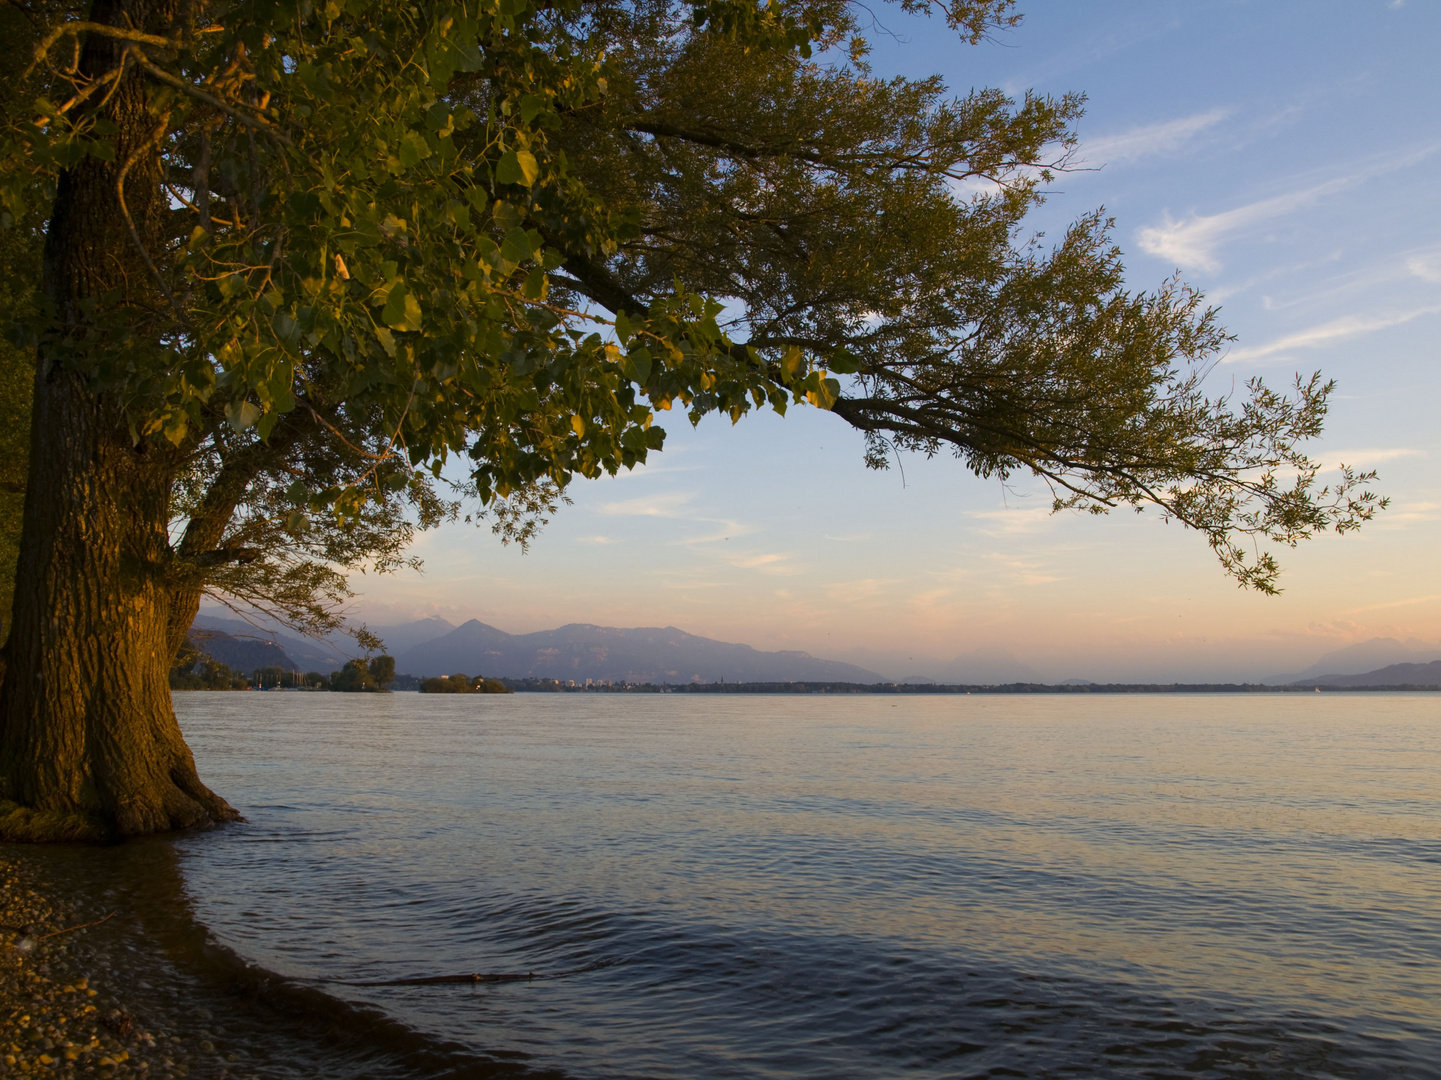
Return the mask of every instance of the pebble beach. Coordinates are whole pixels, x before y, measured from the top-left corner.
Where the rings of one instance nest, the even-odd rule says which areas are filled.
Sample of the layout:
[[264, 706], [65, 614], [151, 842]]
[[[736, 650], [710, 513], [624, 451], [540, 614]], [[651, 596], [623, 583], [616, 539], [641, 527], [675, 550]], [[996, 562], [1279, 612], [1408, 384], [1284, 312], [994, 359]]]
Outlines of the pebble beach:
[[0, 1076], [172, 1077], [225, 1075], [223, 1059], [217, 1060], [213, 1045], [183, 1046], [154, 1023], [154, 1018], [133, 1015], [127, 1007], [123, 977], [88, 937], [105, 928], [58, 897], [46, 895], [19, 861], [0, 856], [0, 1034]]

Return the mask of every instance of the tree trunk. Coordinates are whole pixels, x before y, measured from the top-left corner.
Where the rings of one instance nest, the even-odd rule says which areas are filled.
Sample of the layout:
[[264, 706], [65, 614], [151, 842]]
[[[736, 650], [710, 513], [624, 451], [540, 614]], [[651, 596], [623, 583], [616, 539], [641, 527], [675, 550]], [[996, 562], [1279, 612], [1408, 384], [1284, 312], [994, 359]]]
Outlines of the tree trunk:
[[[172, 586], [168, 529], [170, 493], [180, 460], [172, 450], [133, 436], [122, 404], [102, 389], [108, 364], [157, 364], [161, 330], [173, 328], [167, 302], [122, 213], [116, 182], [127, 161], [126, 199], [140, 243], [158, 252], [165, 241], [158, 152], [149, 146], [162, 119], [150, 109], [141, 76], [130, 73], [104, 108], [118, 130], [112, 163], [90, 157], [62, 175], [47, 236], [42, 284], [60, 330], [41, 345], [34, 402], [30, 469], [5, 678], [0, 696], [0, 840], [94, 839], [147, 833], [236, 819], [236, 811], [200, 783], [170, 700]], [[91, 20], [165, 33], [173, 16], [174, 3], [102, 0], [94, 5]], [[82, 53], [82, 67], [97, 74], [120, 62], [115, 40], [91, 34]]]

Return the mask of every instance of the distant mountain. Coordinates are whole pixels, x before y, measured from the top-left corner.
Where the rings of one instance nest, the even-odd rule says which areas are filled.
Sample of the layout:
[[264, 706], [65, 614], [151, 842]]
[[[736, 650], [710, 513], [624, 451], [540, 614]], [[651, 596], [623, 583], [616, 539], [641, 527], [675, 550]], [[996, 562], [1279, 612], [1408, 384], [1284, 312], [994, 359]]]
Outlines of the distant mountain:
[[370, 631], [382, 639], [385, 645], [385, 650], [389, 655], [398, 656], [416, 646], [439, 637], [455, 629], [455, 625], [442, 618], [432, 617], [425, 619], [397, 625], [369, 627]]
[[1441, 659], [1441, 645], [1425, 642], [1413, 637], [1404, 642], [1392, 638], [1375, 638], [1325, 654], [1314, 664], [1303, 671], [1269, 677], [1260, 681], [1270, 685], [1288, 685], [1300, 682], [1314, 682], [1320, 677], [1363, 674], [1396, 664], [1422, 664]]
[[234, 671], [248, 674], [259, 668], [279, 667], [290, 671], [298, 666], [276, 642], [249, 637], [241, 638], [214, 629], [192, 628], [189, 638], [198, 649], [215, 661], [226, 665]]
[[1427, 663], [1407, 663], [1395, 664], [1373, 671], [1349, 675], [1328, 674], [1298, 681], [1292, 685], [1311, 685], [1336, 687], [1391, 686], [1411, 685], [1416, 686], [1441, 686], [1441, 659]]
[[397, 656], [397, 671], [424, 677], [460, 672], [510, 678], [539, 677], [582, 682], [586, 679], [654, 683], [800, 681], [842, 681], [868, 683], [884, 681], [877, 673], [854, 665], [819, 659], [800, 651], [763, 652], [746, 645], [722, 642], [686, 633], [673, 627], [626, 629], [577, 624], [523, 635], [512, 635], [474, 619], [445, 634], [414, 646]]
[[[283, 648], [303, 669], [327, 672], [337, 669], [349, 659], [364, 655], [364, 651], [349, 634], [337, 633], [320, 641], [278, 628], [259, 626], [237, 618], [229, 618], [201, 612], [193, 623], [193, 627], [218, 631], [242, 640], [272, 641]], [[368, 627], [384, 644], [384, 652], [396, 656], [421, 643], [441, 636], [454, 629], [455, 625], [438, 616], [401, 624]]]
[[[329, 642], [306, 638], [299, 635], [282, 631], [262, 629], [238, 618], [226, 618], [202, 613], [195, 618], [190, 636], [194, 637], [197, 631], [217, 631], [243, 642], [270, 643], [282, 650], [290, 660], [289, 667], [306, 671], [314, 670], [324, 673], [339, 669], [351, 656], [359, 655], [359, 651], [344, 651]], [[239, 670], [251, 670], [243, 667]]]

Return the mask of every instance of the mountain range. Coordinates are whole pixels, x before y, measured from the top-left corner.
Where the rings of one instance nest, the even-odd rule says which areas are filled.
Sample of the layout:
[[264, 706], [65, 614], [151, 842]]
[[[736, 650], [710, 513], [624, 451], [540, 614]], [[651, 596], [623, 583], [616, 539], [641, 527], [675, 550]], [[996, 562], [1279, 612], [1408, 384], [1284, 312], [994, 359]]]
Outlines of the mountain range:
[[1356, 687], [1385, 686], [1441, 686], [1441, 660], [1425, 663], [1402, 663], [1367, 672], [1347, 675], [1328, 674], [1290, 684], [1304, 686]]
[[[463, 673], [512, 678], [536, 677], [578, 681], [681, 683], [695, 682], [828, 681], [871, 683], [886, 681], [879, 673], [856, 665], [819, 659], [801, 651], [767, 652], [689, 634], [674, 627], [626, 629], [580, 624], [515, 636], [473, 619], [458, 628], [439, 617], [395, 625], [368, 627], [384, 642], [386, 651], [396, 658], [398, 672], [421, 677]], [[238, 670], [248, 671], [259, 665], [329, 672], [363, 652], [352, 638], [339, 636], [322, 642], [277, 629], [264, 629], [244, 621], [203, 613], [194, 622], [192, 638], [205, 637], [207, 652]]]
[[[1383, 669], [1402, 664], [1424, 664], [1441, 659], [1441, 646], [1412, 638], [1402, 641], [1392, 638], [1373, 638], [1326, 654], [1304, 671], [1273, 676], [1262, 680], [1267, 685], [1291, 685], [1301, 683], [1328, 685], [1337, 685], [1326, 681], [1336, 677], [1379, 673]], [[1385, 681], [1373, 683], [1360, 683], [1351, 685], [1388, 685]]]
[[716, 641], [670, 627], [626, 629], [580, 624], [515, 636], [474, 619], [440, 636], [413, 646], [397, 655], [397, 670], [421, 677], [459, 672], [514, 678], [537, 677], [583, 682], [588, 679], [646, 683], [822, 681], [873, 683], [885, 681], [880, 674], [855, 665], [819, 659], [800, 651], [763, 652], [746, 645]]
[[[513, 635], [474, 619], [458, 627], [441, 618], [433, 617], [399, 624], [370, 627], [397, 661], [398, 672], [421, 677], [461, 672], [508, 678], [528, 677], [642, 683], [817, 681], [871, 683], [895, 680], [863, 664], [821, 659], [800, 651], [770, 652], [690, 634], [673, 627], [625, 629], [578, 623], [528, 634]], [[329, 673], [365, 651], [346, 634], [321, 641], [207, 612], [197, 616], [192, 633], [215, 658], [242, 672], [267, 665]], [[1383, 685], [1441, 685], [1441, 646], [1412, 639], [1376, 638], [1325, 654], [1307, 670], [1263, 679], [1268, 685], [1372, 686]], [[965, 654], [942, 666], [951, 670], [902, 677], [904, 682], [940, 681], [980, 685], [1044, 681], [1032, 668], [1002, 650], [988, 649]], [[860, 660], [865, 654], [853, 649], [850, 656]]]

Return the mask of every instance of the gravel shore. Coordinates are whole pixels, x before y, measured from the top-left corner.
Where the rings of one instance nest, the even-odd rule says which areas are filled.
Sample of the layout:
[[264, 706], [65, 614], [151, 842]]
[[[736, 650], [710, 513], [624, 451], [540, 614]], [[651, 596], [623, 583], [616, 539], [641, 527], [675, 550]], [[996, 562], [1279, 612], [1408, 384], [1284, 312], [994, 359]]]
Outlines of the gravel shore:
[[194, 1047], [183, 1046], [127, 1011], [121, 974], [102, 961], [86, 937], [103, 931], [103, 924], [85, 926], [86, 919], [58, 897], [42, 895], [21, 864], [0, 854], [0, 1076], [145, 1077], [225, 1076], [224, 1063], [204, 1041]]

